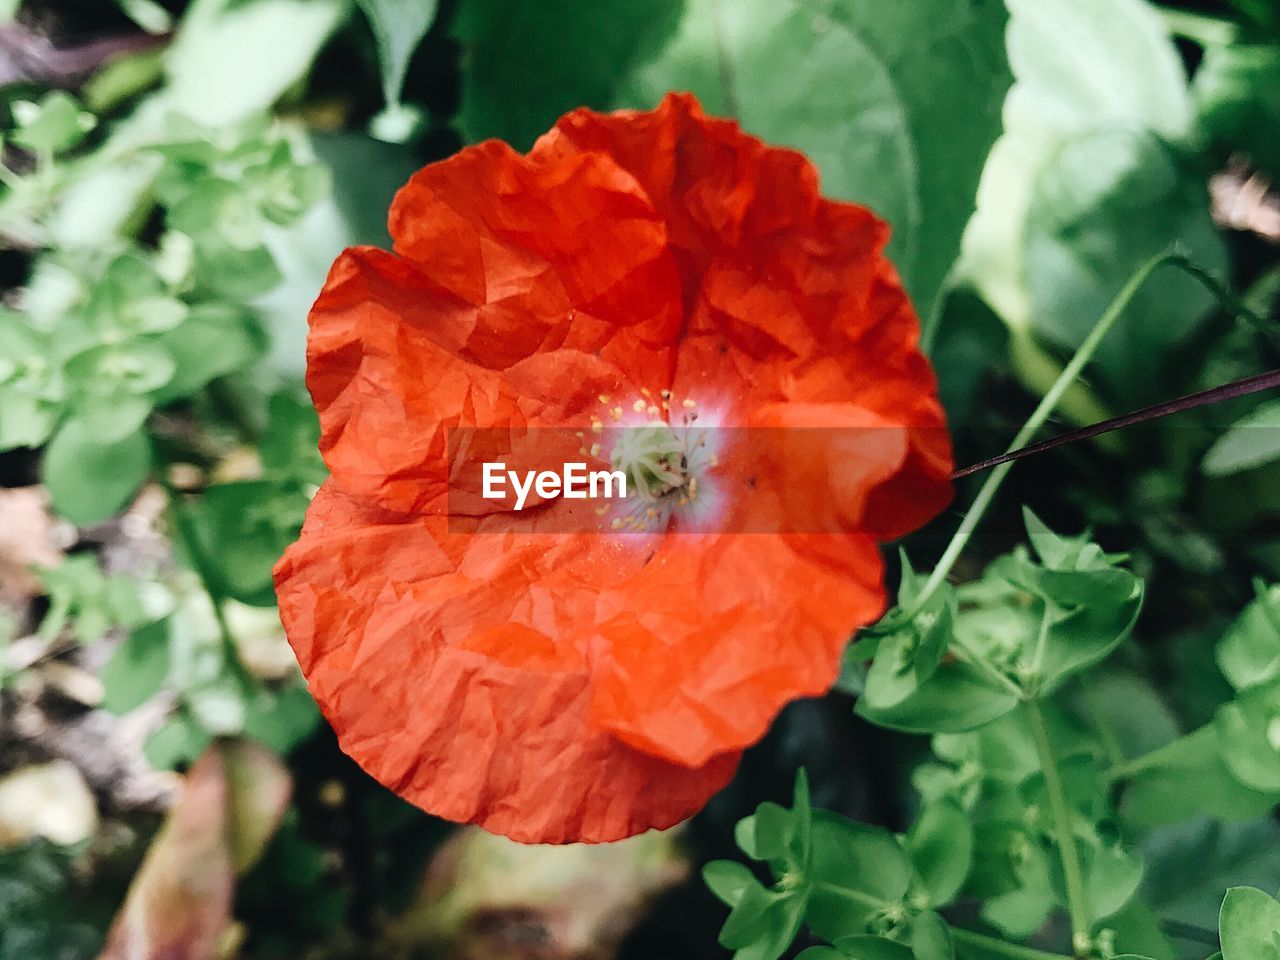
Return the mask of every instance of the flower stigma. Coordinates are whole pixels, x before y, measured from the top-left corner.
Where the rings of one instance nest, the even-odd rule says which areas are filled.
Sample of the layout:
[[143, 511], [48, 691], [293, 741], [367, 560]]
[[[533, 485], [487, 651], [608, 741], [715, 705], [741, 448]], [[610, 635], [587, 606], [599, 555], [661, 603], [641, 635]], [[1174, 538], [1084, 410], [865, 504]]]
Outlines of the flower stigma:
[[[719, 463], [712, 441], [715, 429], [699, 424], [698, 402], [688, 398], [677, 403], [669, 390], [662, 390], [656, 398], [649, 390], [641, 390], [641, 396], [627, 407], [634, 420], [609, 427], [614, 442], [607, 458], [614, 469], [623, 472], [627, 481], [627, 496], [609, 525], [613, 531], [649, 533], [665, 531], [675, 519], [693, 519], [713, 508], [713, 486], [707, 476]], [[601, 396], [609, 418], [622, 420], [624, 408]], [[605, 420], [593, 417], [592, 433], [602, 433]], [[591, 445], [593, 454], [599, 450], [599, 444]]]

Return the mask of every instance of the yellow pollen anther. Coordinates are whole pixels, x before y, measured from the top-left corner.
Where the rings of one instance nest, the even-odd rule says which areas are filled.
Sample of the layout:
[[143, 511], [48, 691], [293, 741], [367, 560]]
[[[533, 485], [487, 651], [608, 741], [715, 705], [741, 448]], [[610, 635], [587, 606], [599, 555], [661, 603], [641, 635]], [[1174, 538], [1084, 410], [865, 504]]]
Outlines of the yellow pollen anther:
[[614, 407], [610, 412], [611, 417], [616, 421], [621, 419], [623, 415], [623, 410], [620, 406], [618, 407]]
[[650, 518], [655, 518], [657, 515], [657, 510], [651, 507], [646, 510], [646, 516]]
[[602, 404], [607, 405], [610, 401], [610, 396], [601, 393], [598, 397], [598, 401]]
[[664, 389], [660, 391], [660, 397], [665, 400], [669, 400], [672, 395], [672, 391], [668, 389]]
[[650, 391], [646, 388], [641, 388], [641, 395], [647, 398], [651, 396]]
[[646, 402], [642, 399], [638, 399], [633, 403], [632, 408], [636, 413], [643, 412], [646, 408]]
[[601, 453], [602, 448], [599, 443], [594, 443], [591, 447], [589, 452], [591, 457], [599, 457]]
[[603, 430], [603, 423], [597, 417], [592, 419], [591, 429], [593, 433], [601, 433]]
[[583, 431], [576, 431], [574, 435], [579, 439], [584, 438], [585, 435]]
[[610, 525], [611, 529], [616, 530], [621, 527], [623, 522], [621, 518], [616, 518], [612, 520]]
[[691, 399], [687, 398], [682, 401], [682, 406], [687, 409], [693, 409], [697, 406], [696, 402]]
[[656, 417], [661, 413], [658, 407], [652, 405], [647, 408], [646, 412], [650, 416]]

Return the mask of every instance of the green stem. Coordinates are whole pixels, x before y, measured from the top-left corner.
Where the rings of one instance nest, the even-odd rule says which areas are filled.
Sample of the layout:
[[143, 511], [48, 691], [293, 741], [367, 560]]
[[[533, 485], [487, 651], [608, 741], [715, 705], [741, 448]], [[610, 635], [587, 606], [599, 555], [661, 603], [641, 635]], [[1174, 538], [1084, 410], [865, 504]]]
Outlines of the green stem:
[[[1177, 254], [1162, 254], [1147, 261], [1133, 274], [1108, 307], [1008, 447], [1010, 453], [1029, 442], [1051, 416], [1063, 396], [1093, 357], [1101, 343], [1128, 307], [1138, 292], [1153, 273], [1162, 266], [1172, 263], [1185, 263], [1185, 258]], [[987, 477], [953, 537], [919, 595], [911, 611], [912, 616], [920, 611], [949, 574], [990, 505], [1012, 466], [1012, 462], [1007, 462], [994, 468]]]
[[1026, 711], [1036, 746], [1053, 817], [1064, 877], [1072, 932], [1073, 949], [1078, 957], [1087, 956], [1091, 940], [1091, 924], [1082, 870], [1074, 834], [1072, 817], [1039, 702], [1033, 699], [1025, 702]]
[[958, 944], [965, 944], [995, 955], [1013, 960], [1072, 960], [1065, 956], [1011, 943], [971, 931], [952, 927], [951, 934], [953, 941]]

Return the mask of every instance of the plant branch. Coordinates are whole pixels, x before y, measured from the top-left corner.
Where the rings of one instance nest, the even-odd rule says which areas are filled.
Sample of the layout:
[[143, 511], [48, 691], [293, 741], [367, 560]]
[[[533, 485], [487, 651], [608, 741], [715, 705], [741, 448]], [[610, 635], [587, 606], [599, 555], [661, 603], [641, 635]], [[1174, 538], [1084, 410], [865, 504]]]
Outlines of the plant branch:
[[1072, 932], [1073, 949], [1077, 957], [1086, 958], [1090, 947], [1092, 927], [1082, 871], [1072, 823], [1072, 817], [1039, 702], [1035, 699], [1026, 701], [1026, 711], [1036, 746], [1053, 817], [1064, 877]]
[[[1029, 442], [1049, 418], [1066, 392], [1093, 357], [1102, 342], [1151, 275], [1162, 266], [1185, 260], [1179, 254], [1163, 254], [1149, 260], [1133, 274], [1108, 307], [1010, 444], [1007, 452], [1015, 451]], [[920, 611], [949, 574], [956, 561], [965, 548], [1012, 466], [1012, 460], [998, 465], [987, 477], [956, 532], [916, 600], [910, 615]]]

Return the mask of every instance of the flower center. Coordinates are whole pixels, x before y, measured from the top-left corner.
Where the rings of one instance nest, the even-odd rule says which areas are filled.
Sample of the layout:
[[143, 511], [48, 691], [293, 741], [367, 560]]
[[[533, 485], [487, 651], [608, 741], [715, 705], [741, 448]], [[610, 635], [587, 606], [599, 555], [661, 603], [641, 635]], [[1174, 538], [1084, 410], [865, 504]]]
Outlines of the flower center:
[[[627, 408], [611, 405], [611, 398], [602, 395], [599, 399], [606, 409], [605, 418], [593, 417], [592, 433], [604, 435], [606, 419], [610, 421], [607, 440], [612, 444], [606, 456], [613, 468], [626, 476], [627, 498], [612, 510], [617, 514], [610, 523], [610, 529], [629, 532], [662, 532], [678, 517], [688, 517], [706, 506], [706, 474], [719, 464], [711, 442], [712, 430], [700, 424], [697, 403], [691, 399], [677, 401], [667, 389], [655, 397], [647, 390]], [[590, 453], [600, 457], [603, 453], [601, 443], [592, 443]], [[611, 508], [601, 508], [602, 515]]]

